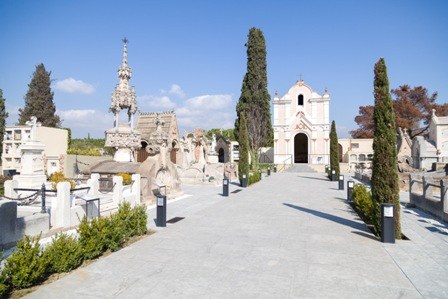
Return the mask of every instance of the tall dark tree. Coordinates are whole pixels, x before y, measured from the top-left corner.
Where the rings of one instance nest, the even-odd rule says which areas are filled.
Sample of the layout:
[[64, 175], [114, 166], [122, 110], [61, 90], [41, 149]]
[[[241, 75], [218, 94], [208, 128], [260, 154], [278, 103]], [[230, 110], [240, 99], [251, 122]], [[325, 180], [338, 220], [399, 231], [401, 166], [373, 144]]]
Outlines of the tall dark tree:
[[53, 127], [60, 127], [60, 118], [55, 114], [56, 108], [52, 98], [54, 94], [51, 90], [51, 80], [50, 78], [51, 72], [47, 72], [43, 64], [42, 63], [37, 66], [30, 83], [28, 85], [28, 91], [24, 98], [25, 100], [25, 106], [23, 109], [19, 109], [19, 124], [23, 125], [30, 120], [31, 116], [36, 116], [38, 121], [44, 126]]
[[239, 179], [241, 184], [242, 182], [243, 175], [246, 175], [247, 180], [249, 177], [249, 144], [247, 127], [246, 122], [246, 118], [244, 113], [242, 113], [240, 118], [239, 145], [239, 160], [238, 165]]
[[[442, 104], [440, 105], [436, 103], [437, 95], [437, 91], [429, 95], [427, 89], [421, 86], [411, 88], [409, 85], [402, 85], [397, 88], [392, 90], [393, 100], [393, 104], [395, 115], [395, 121], [396, 127], [404, 128], [411, 138], [420, 135], [426, 134], [429, 127], [429, 122], [432, 114], [432, 110], [435, 109], [438, 116], [444, 116], [448, 115], [448, 104]], [[353, 138], [373, 138], [374, 131], [373, 114], [373, 106], [359, 106], [359, 115], [355, 117], [355, 122], [361, 127], [350, 132]]]
[[8, 113], [6, 112], [5, 105], [5, 100], [3, 97], [3, 92], [1, 88], [0, 91], [0, 146], [1, 144], [0, 151], [0, 159], [1, 157], [3, 148], [3, 141], [5, 129], [6, 121], [7, 116], [8, 118]]
[[336, 176], [338, 179], [340, 172], [339, 161], [338, 140], [335, 121], [333, 120], [332, 122], [330, 134], [330, 166], [331, 170], [335, 170]]
[[380, 232], [380, 209], [382, 203], [394, 203], [395, 233], [396, 238], [401, 238], [400, 212], [397, 157], [395, 116], [391, 96], [389, 90], [389, 85], [386, 66], [383, 57], [375, 64], [374, 72], [375, 76], [374, 81], [374, 96], [375, 100], [374, 113], [374, 123], [375, 127], [373, 145], [374, 154], [373, 159], [373, 165], [371, 182], [372, 196], [374, 205], [372, 218], [377, 232]]
[[239, 142], [241, 114], [245, 112], [250, 147], [251, 161], [254, 170], [258, 171], [259, 148], [263, 146], [271, 146], [273, 143], [273, 130], [271, 122], [270, 105], [270, 96], [267, 89], [267, 74], [266, 51], [265, 39], [261, 30], [257, 28], [250, 28], [248, 36], [248, 42], [246, 43], [247, 51], [247, 71], [243, 80], [240, 98], [236, 107], [237, 117], [235, 124], [235, 136]]

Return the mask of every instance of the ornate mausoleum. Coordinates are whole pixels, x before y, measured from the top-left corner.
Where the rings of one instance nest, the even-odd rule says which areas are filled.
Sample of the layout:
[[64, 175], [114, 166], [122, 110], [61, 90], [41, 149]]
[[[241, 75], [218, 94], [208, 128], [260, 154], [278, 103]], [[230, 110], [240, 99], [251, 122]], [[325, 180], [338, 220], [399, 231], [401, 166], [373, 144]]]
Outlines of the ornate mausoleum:
[[330, 97], [326, 90], [322, 96], [317, 93], [302, 80], [298, 80], [283, 97], [279, 98], [276, 94], [273, 100], [273, 105], [274, 121], [273, 125], [274, 131], [274, 163], [279, 164], [299, 163], [316, 164], [329, 164], [329, 150], [330, 146], [329, 135], [330, 131], [329, 112]]

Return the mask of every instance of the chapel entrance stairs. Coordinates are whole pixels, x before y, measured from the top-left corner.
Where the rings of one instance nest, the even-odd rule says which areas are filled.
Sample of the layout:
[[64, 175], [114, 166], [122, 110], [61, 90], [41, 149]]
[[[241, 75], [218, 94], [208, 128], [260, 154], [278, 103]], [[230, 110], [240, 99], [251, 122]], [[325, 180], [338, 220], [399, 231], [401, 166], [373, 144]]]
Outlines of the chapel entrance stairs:
[[286, 170], [285, 171], [285, 172], [300, 173], [314, 173], [318, 172], [307, 164], [294, 164]]

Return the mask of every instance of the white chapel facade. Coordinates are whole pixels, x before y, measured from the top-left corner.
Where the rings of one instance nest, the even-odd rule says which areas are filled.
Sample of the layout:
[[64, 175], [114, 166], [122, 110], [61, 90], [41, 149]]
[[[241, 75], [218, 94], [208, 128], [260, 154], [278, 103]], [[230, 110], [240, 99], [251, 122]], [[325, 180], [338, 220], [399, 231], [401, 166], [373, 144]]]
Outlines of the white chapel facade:
[[330, 164], [329, 155], [330, 143], [329, 136], [330, 130], [329, 111], [330, 97], [327, 91], [320, 95], [314, 91], [302, 80], [298, 80], [281, 99], [276, 94], [273, 100], [273, 107], [274, 121], [273, 125], [274, 133], [274, 163], [279, 164], [299, 163], [316, 164]]

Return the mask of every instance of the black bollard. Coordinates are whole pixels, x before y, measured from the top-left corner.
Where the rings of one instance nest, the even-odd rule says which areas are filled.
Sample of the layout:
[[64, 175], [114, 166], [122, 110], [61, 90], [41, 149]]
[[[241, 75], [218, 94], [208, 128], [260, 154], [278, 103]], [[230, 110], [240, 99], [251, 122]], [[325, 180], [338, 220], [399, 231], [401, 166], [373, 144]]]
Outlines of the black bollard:
[[267, 176], [270, 176], [270, 173], [271, 171], [269, 166], [267, 169]]
[[382, 204], [381, 205], [381, 242], [386, 243], [395, 243], [395, 227], [394, 208], [394, 204], [392, 203], [384, 203]]
[[262, 172], [260, 168], [258, 171], [259, 172], [260, 180], [261, 182], [262, 178]]
[[246, 174], [243, 174], [242, 176], [241, 183], [241, 187], [245, 187], [243, 188], [247, 187], [247, 178]]
[[332, 173], [331, 177], [331, 181], [336, 181], [336, 174], [335, 170], [332, 170], [331, 175]]
[[274, 172], [275, 174], [277, 171], [277, 166], [275, 164], [273, 168]]
[[156, 199], [157, 201], [157, 213], [156, 226], [159, 227], [166, 227], [167, 206], [167, 204], [166, 195], [164, 195], [158, 194]]
[[46, 213], [46, 188], [44, 182], [41, 187], [41, 213]]
[[223, 183], [223, 196], [228, 197], [229, 195], [229, 179], [225, 177], [224, 176]]
[[339, 177], [339, 190], [344, 190], [344, 177], [345, 176], [341, 175]]
[[353, 195], [354, 181], [350, 180], [347, 183], [347, 201], [349, 202], [353, 202]]

